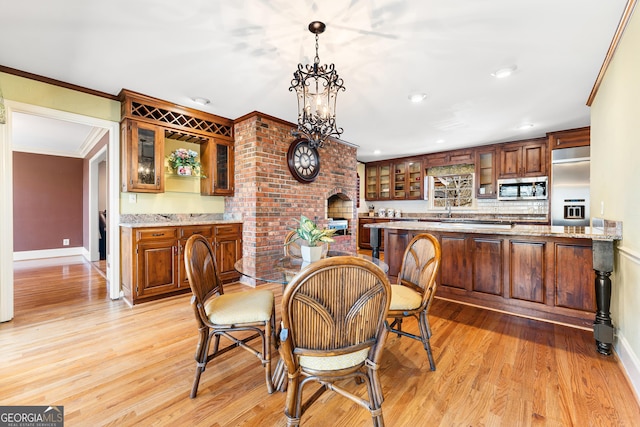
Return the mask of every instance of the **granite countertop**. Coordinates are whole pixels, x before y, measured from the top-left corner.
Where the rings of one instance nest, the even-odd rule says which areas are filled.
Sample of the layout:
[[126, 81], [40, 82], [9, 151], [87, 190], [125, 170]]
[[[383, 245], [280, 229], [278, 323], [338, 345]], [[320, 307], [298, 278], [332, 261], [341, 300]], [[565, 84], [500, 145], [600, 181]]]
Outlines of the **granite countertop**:
[[438, 214], [423, 214], [409, 213], [397, 218], [383, 217], [377, 216], [371, 217], [366, 214], [359, 214], [358, 218], [367, 219], [365, 218], [378, 219], [387, 219], [397, 221], [440, 221], [444, 219], [459, 219], [480, 220], [500, 220], [516, 222], [522, 222], [533, 223], [531, 222], [547, 223], [549, 218], [545, 215], [504, 214], [454, 214], [449, 218], [448, 218], [446, 213]]
[[201, 225], [209, 225], [229, 223], [237, 223], [242, 222], [241, 219], [229, 217], [223, 214], [121, 214], [119, 225], [122, 227], [134, 228], [135, 227], [155, 227], [178, 226]]
[[464, 222], [435, 222], [413, 221], [391, 221], [387, 222], [365, 224], [366, 228], [397, 229], [417, 231], [440, 231], [503, 235], [546, 237], [578, 238], [609, 241], [622, 239], [622, 222], [608, 221], [603, 228], [583, 227], [572, 227], [541, 225], [509, 225], [505, 222], [504, 226], [499, 224]]

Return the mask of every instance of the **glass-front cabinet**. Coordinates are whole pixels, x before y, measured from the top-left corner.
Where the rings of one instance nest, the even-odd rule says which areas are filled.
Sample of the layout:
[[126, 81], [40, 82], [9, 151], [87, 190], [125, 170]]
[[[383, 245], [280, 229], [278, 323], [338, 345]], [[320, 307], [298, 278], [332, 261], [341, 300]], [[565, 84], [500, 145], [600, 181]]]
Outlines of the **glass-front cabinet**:
[[422, 163], [417, 159], [390, 164], [393, 171], [393, 191], [392, 198], [398, 200], [416, 200], [422, 198], [423, 191]]
[[496, 188], [496, 170], [495, 165], [496, 159], [495, 148], [476, 151], [475, 171], [476, 175], [476, 198], [496, 198], [497, 193]]
[[202, 156], [203, 170], [208, 172], [201, 180], [201, 194], [206, 195], [210, 195], [229, 196], [234, 194], [234, 152], [232, 143], [214, 138], [210, 138], [208, 142], [202, 146]]
[[164, 191], [164, 177], [163, 173], [164, 159], [164, 132], [161, 127], [131, 120], [124, 120], [121, 125], [124, 158], [122, 170], [123, 175], [122, 186], [122, 191], [130, 191], [159, 193]]
[[375, 163], [367, 164], [365, 168], [365, 196], [366, 200], [389, 200], [391, 197], [391, 177], [390, 172], [391, 170], [390, 163], [386, 162], [382, 163]]

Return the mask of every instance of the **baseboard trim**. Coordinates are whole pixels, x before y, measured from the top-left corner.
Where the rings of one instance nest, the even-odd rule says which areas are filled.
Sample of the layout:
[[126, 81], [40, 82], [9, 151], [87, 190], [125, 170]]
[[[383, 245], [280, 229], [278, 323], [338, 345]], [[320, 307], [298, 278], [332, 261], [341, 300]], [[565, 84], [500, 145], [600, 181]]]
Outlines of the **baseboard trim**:
[[38, 259], [70, 256], [83, 255], [84, 247], [72, 247], [70, 248], [64, 248], [41, 250], [29, 251], [13, 252], [13, 261], [20, 261]]
[[636, 400], [640, 401], [640, 361], [637, 356], [633, 351], [625, 337], [618, 330], [617, 341], [614, 345], [615, 350], [633, 390], [635, 394]]

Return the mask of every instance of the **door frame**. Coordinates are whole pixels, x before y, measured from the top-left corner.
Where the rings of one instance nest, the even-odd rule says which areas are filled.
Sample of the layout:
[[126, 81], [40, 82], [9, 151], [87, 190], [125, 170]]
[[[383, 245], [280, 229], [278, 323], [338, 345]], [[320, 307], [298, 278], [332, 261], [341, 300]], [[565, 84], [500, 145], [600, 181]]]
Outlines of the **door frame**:
[[0, 207], [0, 272], [0, 322], [9, 321], [14, 315], [13, 252], [13, 169], [12, 126], [13, 114], [17, 112], [67, 121], [104, 129], [109, 132], [108, 147], [108, 206], [110, 206], [107, 219], [109, 228], [108, 232], [107, 245], [110, 249], [107, 259], [107, 280], [110, 299], [118, 299], [120, 295], [120, 269], [119, 214], [120, 210], [119, 189], [120, 147], [119, 134], [119, 123], [115, 122], [35, 105], [12, 101], [5, 99], [6, 117], [6, 124], [0, 124], [0, 199], [3, 203]]

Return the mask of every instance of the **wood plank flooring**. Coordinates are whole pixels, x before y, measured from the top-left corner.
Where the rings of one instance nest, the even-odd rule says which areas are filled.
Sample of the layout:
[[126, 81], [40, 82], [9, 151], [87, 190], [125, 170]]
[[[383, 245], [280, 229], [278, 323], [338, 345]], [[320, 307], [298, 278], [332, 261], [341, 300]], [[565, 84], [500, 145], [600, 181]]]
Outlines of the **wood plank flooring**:
[[[285, 426], [284, 393], [267, 394], [261, 367], [253, 356], [240, 350], [230, 352], [204, 372], [197, 399], [188, 398], [195, 368], [196, 329], [188, 294], [132, 307], [108, 299], [105, 280], [89, 263], [21, 267], [15, 269], [15, 319], [0, 325], [0, 405], [64, 405], [66, 426]], [[385, 398], [383, 410], [386, 426], [640, 426], [640, 408], [616, 358], [598, 355], [590, 332], [506, 315], [436, 299], [431, 310], [432, 344], [438, 370], [431, 373], [425, 352], [417, 341], [389, 336], [382, 360], [381, 377]], [[370, 426], [369, 413], [338, 394], [326, 393], [302, 418], [302, 426]], [[279, 303], [281, 285], [263, 285], [273, 290]], [[416, 321], [406, 320], [406, 328], [416, 333]], [[227, 286], [229, 292], [243, 288], [241, 284]], [[349, 381], [345, 386], [352, 389], [362, 387]]]

